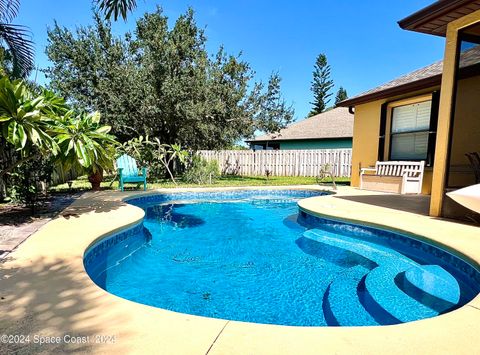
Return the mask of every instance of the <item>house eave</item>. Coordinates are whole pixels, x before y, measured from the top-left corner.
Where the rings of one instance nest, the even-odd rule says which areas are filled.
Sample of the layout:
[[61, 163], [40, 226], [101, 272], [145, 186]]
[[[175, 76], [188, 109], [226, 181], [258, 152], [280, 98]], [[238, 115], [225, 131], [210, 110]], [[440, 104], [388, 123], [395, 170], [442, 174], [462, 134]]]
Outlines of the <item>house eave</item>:
[[356, 106], [362, 104], [377, 100], [384, 99], [404, 94], [415, 91], [417, 91], [440, 85], [442, 76], [441, 73], [437, 75], [433, 76], [412, 82], [368, 94], [350, 99], [345, 100], [339, 103], [339, 106], [348, 107]]
[[324, 137], [304, 138], [274, 138], [270, 139], [252, 140], [245, 140], [246, 143], [262, 143], [270, 142], [291, 141], [304, 141], [321, 140], [342, 139], [354, 138], [352, 137], [354, 136], [337, 136], [335, 137]]
[[428, 34], [445, 37], [446, 33], [446, 28], [449, 23], [468, 14], [480, 9], [480, 1], [464, 0], [458, 0], [454, 1], [448, 0], [440, 0], [418, 11], [397, 22], [402, 29]]

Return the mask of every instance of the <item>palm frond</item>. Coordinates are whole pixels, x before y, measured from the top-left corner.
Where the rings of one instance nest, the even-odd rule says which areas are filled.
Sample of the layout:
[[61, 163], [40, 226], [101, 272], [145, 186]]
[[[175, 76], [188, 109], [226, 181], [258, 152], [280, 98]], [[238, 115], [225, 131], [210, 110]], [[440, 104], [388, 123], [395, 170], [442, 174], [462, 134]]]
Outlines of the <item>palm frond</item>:
[[0, 23], [0, 40], [3, 40], [8, 47], [13, 57], [13, 64], [19, 71], [22, 77], [26, 77], [33, 68], [34, 66], [34, 45], [30, 38], [30, 31], [26, 26], [19, 25]]
[[0, 0], [0, 21], [3, 22], [10, 22], [17, 16], [20, 6], [20, 0]]
[[133, 11], [137, 5], [136, 0], [95, 0], [99, 8], [104, 14], [106, 19], [110, 19], [113, 13], [114, 20], [116, 21], [120, 15], [125, 21], [127, 18], [127, 13]]

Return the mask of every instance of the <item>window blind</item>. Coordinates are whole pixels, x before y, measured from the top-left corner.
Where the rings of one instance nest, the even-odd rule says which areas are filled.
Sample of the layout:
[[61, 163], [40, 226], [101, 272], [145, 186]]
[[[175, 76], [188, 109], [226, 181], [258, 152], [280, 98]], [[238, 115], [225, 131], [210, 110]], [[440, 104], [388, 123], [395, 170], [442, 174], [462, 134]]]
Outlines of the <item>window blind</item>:
[[427, 130], [429, 129], [431, 108], [431, 101], [427, 101], [423, 102], [410, 105], [401, 106], [393, 108], [392, 119], [392, 134], [398, 133], [416, 131]]
[[428, 132], [419, 132], [417, 133], [412, 133], [397, 135], [392, 136], [391, 159], [396, 160], [422, 160], [426, 159], [428, 146]]
[[430, 123], [432, 100], [422, 102], [393, 108], [392, 113], [391, 146], [390, 159], [397, 160], [424, 160], [427, 158]]

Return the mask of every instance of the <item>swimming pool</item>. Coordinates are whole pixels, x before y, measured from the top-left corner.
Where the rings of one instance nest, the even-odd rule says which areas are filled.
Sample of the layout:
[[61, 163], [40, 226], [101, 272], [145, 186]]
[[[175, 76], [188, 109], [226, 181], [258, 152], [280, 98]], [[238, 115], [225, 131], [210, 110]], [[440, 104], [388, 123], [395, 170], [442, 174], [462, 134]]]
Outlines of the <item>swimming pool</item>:
[[319, 218], [298, 211], [297, 199], [319, 195], [311, 191], [244, 191], [205, 193], [182, 193], [147, 196], [128, 201], [146, 210], [143, 223], [95, 243], [85, 252], [84, 264], [90, 276], [99, 286], [116, 295], [137, 302], [174, 311], [204, 316], [260, 323], [302, 326], [338, 326], [395, 324], [430, 317], [453, 310], [469, 301], [477, 294], [480, 277], [477, 270], [461, 259], [433, 246], [392, 232]]

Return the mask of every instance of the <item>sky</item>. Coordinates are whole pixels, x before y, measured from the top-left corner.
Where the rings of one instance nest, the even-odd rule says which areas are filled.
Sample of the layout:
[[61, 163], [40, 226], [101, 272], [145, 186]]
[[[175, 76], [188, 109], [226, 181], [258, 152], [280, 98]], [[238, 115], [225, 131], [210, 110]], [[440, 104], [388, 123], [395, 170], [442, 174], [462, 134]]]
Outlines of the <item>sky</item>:
[[[382, 0], [316, 0], [277, 1], [267, 0], [173, 0], [169, 1], [137, 0], [138, 6], [125, 23], [121, 19], [111, 25], [115, 34], [120, 35], [135, 28], [135, 21], [145, 13], [154, 11], [157, 5], [161, 6], [168, 17], [170, 26], [174, 24], [175, 20], [191, 6], [195, 11], [197, 23], [206, 32], [208, 52], [215, 53], [222, 44], [227, 53], [235, 55], [240, 53], [256, 73], [255, 80], [267, 81], [271, 73], [278, 72], [282, 78], [282, 94], [287, 103], [294, 106], [296, 120], [308, 116], [313, 98], [310, 90], [314, 63], [318, 54], [325, 53], [331, 68], [331, 77], [335, 84], [332, 100], [339, 87], [343, 86], [351, 97], [404, 74], [439, 60], [443, 58], [444, 38], [402, 30], [398, 25], [397, 21], [430, 4], [433, 0], [388, 1]], [[36, 63], [39, 68], [51, 66], [45, 53], [47, 42], [47, 28], [53, 26], [55, 20], [62, 26], [72, 30], [92, 23], [92, 2], [88, 0], [21, 0], [20, 12], [14, 23], [26, 25], [31, 29], [36, 51]], [[43, 85], [48, 82], [41, 72], [34, 72], [31, 77]]]

